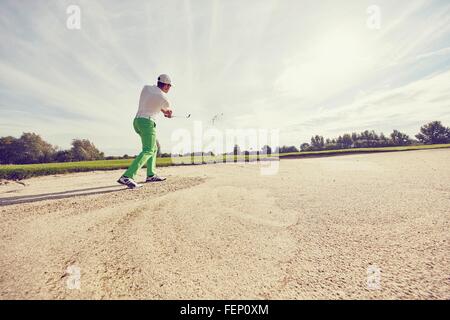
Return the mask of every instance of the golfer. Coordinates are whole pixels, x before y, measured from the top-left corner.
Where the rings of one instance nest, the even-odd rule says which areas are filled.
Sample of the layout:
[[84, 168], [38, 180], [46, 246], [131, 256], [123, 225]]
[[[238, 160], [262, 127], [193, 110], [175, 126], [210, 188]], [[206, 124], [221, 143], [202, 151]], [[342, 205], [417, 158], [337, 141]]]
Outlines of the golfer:
[[126, 171], [117, 182], [133, 189], [141, 186], [134, 181], [135, 177], [139, 169], [141, 169], [146, 162], [147, 164], [147, 177], [146, 182], [154, 182], [163, 181], [167, 178], [157, 176], [155, 173], [157, 151], [156, 138], [156, 125], [155, 118], [161, 111], [167, 119], [172, 117], [172, 111], [166, 96], [171, 87], [171, 80], [168, 75], [163, 74], [158, 77], [157, 85], [150, 86], [148, 85], [144, 86], [141, 92], [138, 111], [133, 122], [134, 129], [141, 139], [142, 145], [142, 151], [134, 160]]

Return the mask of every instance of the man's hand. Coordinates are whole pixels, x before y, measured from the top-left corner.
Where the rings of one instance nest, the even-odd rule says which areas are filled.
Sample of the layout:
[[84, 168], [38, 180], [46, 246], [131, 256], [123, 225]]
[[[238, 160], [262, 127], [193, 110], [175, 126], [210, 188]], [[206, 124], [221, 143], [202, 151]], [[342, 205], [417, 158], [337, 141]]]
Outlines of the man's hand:
[[166, 109], [164, 110], [165, 109], [161, 110], [163, 113], [165, 117], [170, 118], [172, 117], [172, 110], [170, 109]]

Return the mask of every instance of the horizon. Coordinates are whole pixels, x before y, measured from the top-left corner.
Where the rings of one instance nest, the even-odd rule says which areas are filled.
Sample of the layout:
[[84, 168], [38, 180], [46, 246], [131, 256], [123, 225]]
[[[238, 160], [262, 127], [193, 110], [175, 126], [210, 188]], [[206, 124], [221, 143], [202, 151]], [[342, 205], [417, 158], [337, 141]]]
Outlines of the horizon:
[[[450, 126], [450, 4], [445, 1], [379, 1], [375, 4], [368, 1], [349, 1], [341, 5], [331, 1], [252, 1], [244, 3], [237, 1], [177, 1], [166, 3], [151, 1], [83, 1], [32, 2], [25, 5], [12, 1], [2, 1], [0, 15], [1, 55], [0, 72], [0, 136], [20, 136], [22, 132], [34, 132], [50, 143], [66, 150], [74, 138], [88, 139], [109, 157], [139, 153], [140, 142], [132, 127], [142, 85], [153, 84], [160, 73], [169, 73], [174, 85], [168, 95], [175, 114], [192, 114], [192, 120], [157, 118], [157, 130], [163, 153], [171, 153], [175, 143], [170, 139], [176, 130], [194, 131], [194, 121], [201, 121], [206, 129], [280, 129], [279, 145], [298, 147], [316, 134], [330, 139], [346, 133], [371, 130], [388, 135], [395, 129], [414, 137], [422, 125], [434, 120]], [[67, 24], [69, 4], [80, 7], [80, 29], [68, 29]]]
[[[188, 152], [173, 150], [169, 152], [166, 151], [162, 148], [161, 154], [183, 155], [184, 156], [191, 154], [198, 154], [202, 153], [207, 154], [211, 153], [218, 155], [233, 154], [234, 147], [238, 145], [241, 154], [248, 152], [255, 155], [257, 151], [261, 151], [268, 145], [272, 150], [274, 152], [280, 148], [290, 148], [294, 147], [301, 151], [301, 145], [305, 143], [311, 145], [311, 139], [317, 136], [321, 137], [325, 141], [329, 140], [333, 141], [345, 135], [349, 135], [351, 136], [356, 133], [358, 136], [366, 132], [375, 133], [380, 141], [382, 136], [390, 141], [391, 138], [390, 133], [378, 132], [368, 129], [359, 132], [351, 131], [340, 134], [336, 136], [330, 137], [320, 135], [312, 135], [310, 140], [296, 145], [276, 144], [270, 144], [270, 141], [260, 147], [260, 141], [257, 141], [255, 145], [249, 144], [249, 134], [240, 137], [244, 139], [239, 140], [239, 135], [235, 135], [237, 132], [231, 132], [233, 137], [238, 137], [237, 140], [228, 140], [226, 135], [219, 138], [225, 145], [223, 149], [217, 149], [217, 145], [222, 145], [222, 143], [216, 144], [218, 143], [212, 144], [211, 141], [207, 145], [215, 147], [204, 149], [192, 149], [192, 151]], [[100, 152], [104, 153], [104, 157], [121, 157], [125, 156], [130, 157], [136, 157], [137, 153], [108, 154], [99, 148], [94, 141], [90, 141]], [[408, 137], [411, 143], [419, 145], [424, 144], [414, 135]], [[63, 148], [57, 145], [53, 145], [57, 151], [70, 149], [71, 146]], [[49, 142], [37, 132], [28, 132], [39, 135], [45, 142]], [[85, 140], [82, 138], [72, 138], [71, 142], [75, 140]], [[436, 122], [442, 123], [443, 127], [447, 127], [445, 123], [438, 120]], [[217, 140], [216, 138], [210, 134], [205, 134], [205, 135]], [[422, 127], [429, 124], [424, 124], [416, 132], [420, 133]], [[400, 129], [392, 129], [401, 133], [405, 133]], [[225, 143], [230, 141], [234, 143], [230, 146]], [[362, 147], [352, 147], [349, 149], [357, 149]], [[19, 136], [14, 137], [18, 139], [21, 137]], [[392, 147], [398, 146], [400, 145], [392, 145]], [[192, 140], [196, 140], [195, 136]], [[240, 141], [244, 144], [239, 144]], [[27, 132], [23, 132], [24, 135]], [[329, 150], [325, 148], [324, 150]]]

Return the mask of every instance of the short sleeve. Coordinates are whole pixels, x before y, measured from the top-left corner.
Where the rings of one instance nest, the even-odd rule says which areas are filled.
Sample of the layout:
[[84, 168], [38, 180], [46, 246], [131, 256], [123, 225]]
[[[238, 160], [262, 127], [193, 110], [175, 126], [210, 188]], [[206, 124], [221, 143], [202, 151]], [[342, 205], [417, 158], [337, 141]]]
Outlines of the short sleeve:
[[162, 104], [161, 108], [164, 109], [168, 109], [170, 108], [170, 104], [169, 100], [165, 97], [164, 96], [162, 100]]

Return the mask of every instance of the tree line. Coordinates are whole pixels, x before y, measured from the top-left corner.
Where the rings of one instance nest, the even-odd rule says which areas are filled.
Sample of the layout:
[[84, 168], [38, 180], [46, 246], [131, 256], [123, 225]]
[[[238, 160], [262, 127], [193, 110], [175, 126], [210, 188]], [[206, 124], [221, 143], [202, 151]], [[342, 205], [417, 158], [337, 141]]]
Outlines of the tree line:
[[298, 148], [295, 146], [283, 146], [277, 147], [273, 150], [270, 146], [265, 146], [259, 151], [246, 151], [242, 152], [239, 146], [235, 144], [232, 154], [281, 154], [299, 152], [333, 150], [359, 148], [366, 148], [389, 147], [428, 144], [445, 144], [450, 143], [450, 128], [445, 126], [439, 121], [433, 121], [421, 127], [419, 133], [415, 135], [415, 139], [411, 138], [406, 134], [394, 129], [388, 137], [382, 133], [378, 134], [373, 130], [366, 130], [360, 133], [355, 132], [341, 135], [336, 138], [324, 138], [323, 136], [317, 135], [311, 137], [310, 143], [302, 143]]
[[[87, 139], [73, 139], [70, 148], [66, 150], [62, 149], [47, 142], [39, 135], [35, 133], [23, 133], [18, 139], [12, 136], [0, 137], [0, 164], [28, 164], [45, 163], [66, 162], [85, 161], [104, 160], [127, 159], [136, 157], [130, 156], [126, 154], [122, 156], [107, 156], [96, 147], [92, 142]], [[156, 142], [158, 149], [158, 156], [161, 156], [160, 151], [160, 145], [158, 139]]]
[[[421, 127], [419, 133], [415, 135], [416, 140], [411, 138], [406, 134], [395, 130], [388, 136], [367, 130], [360, 133], [347, 133], [331, 139], [318, 135], [312, 136], [310, 143], [304, 143], [299, 146], [283, 146], [273, 149], [269, 146], [264, 146], [261, 151], [241, 151], [239, 146], [235, 145], [232, 154], [270, 154], [299, 152], [359, 148], [370, 148], [394, 146], [404, 146], [416, 144], [443, 144], [450, 143], [450, 128], [445, 126], [439, 121], [433, 121]], [[34, 133], [23, 133], [21, 137], [17, 138], [10, 136], [0, 138], [0, 164], [24, 164], [100, 160], [123, 159], [134, 158], [127, 155], [115, 157], [111, 156], [105, 157], [104, 153], [98, 150], [93, 143], [86, 139], [73, 139], [71, 145], [71, 149], [63, 150], [45, 141], [38, 135]], [[170, 153], [160, 153], [161, 148], [158, 140], [158, 157], [171, 157]], [[211, 152], [193, 152], [185, 155], [215, 155]]]
[[[318, 135], [312, 136], [310, 143], [302, 143], [299, 147], [286, 145], [273, 148], [267, 145], [263, 146], [261, 150], [242, 150], [240, 146], [236, 144], [231, 152], [222, 155], [244, 155], [275, 154], [280, 154], [300, 152], [347, 149], [358, 148], [371, 148], [431, 144], [445, 144], [450, 143], [450, 128], [443, 126], [440, 121], [433, 121], [421, 127], [419, 133], [415, 135], [415, 139], [411, 138], [406, 134], [394, 129], [390, 136], [386, 136], [382, 133], [378, 134], [373, 130], [366, 130], [360, 133], [347, 133], [331, 139]], [[214, 156], [213, 152], [192, 152], [190, 153], [181, 154], [178, 156]], [[163, 154], [163, 156], [172, 156], [169, 154]]]
[[[425, 144], [443, 144], [450, 143], [450, 128], [443, 126], [440, 121], [434, 121], [421, 126], [419, 133], [415, 135], [415, 139], [411, 138], [406, 134], [394, 129], [390, 136], [386, 136], [382, 133], [378, 134], [373, 130], [366, 130], [360, 133], [353, 132], [352, 134], [347, 133], [331, 139], [329, 138], [326, 139], [322, 136], [316, 135], [311, 138], [310, 143], [304, 143], [300, 145], [300, 151], [309, 151], [332, 150], [358, 148], [371, 148], [397, 146], [401, 146]], [[280, 149], [281, 153], [286, 150]]]
[[0, 137], [0, 164], [30, 164], [39, 163], [62, 162], [100, 160], [105, 158], [104, 153], [98, 150], [93, 143], [86, 139], [74, 139], [71, 144], [71, 148], [67, 150], [63, 150], [43, 140], [40, 135], [33, 133], [23, 133], [18, 139], [12, 136]]

